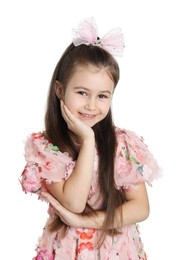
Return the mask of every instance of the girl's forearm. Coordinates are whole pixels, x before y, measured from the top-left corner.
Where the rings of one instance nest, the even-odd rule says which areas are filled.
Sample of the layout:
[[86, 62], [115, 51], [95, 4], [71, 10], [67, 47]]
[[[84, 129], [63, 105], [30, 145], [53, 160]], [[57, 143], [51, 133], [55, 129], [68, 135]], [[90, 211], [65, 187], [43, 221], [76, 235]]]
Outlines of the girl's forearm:
[[68, 210], [75, 213], [79, 213], [83, 212], [84, 208], [85, 208], [90, 188], [91, 184], [94, 164], [95, 144], [95, 140], [93, 135], [91, 135], [82, 142], [79, 153], [74, 170], [68, 179], [60, 182], [51, 184], [47, 187], [50, 193]]
[[91, 184], [94, 164], [95, 142], [94, 138], [90, 138], [82, 143], [77, 161], [76, 162], [75, 168], [73, 172], [69, 178], [68, 178], [64, 184], [63, 191], [63, 196], [65, 196], [65, 200], [68, 205], [68, 209], [73, 211], [76, 212], [81, 212], [84, 210], [88, 196]]
[[[123, 221], [121, 221], [121, 216], [119, 206], [115, 211], [114, 222], [113, 226], [107, 227], [110, 229], [115, 228], [121, 228], [121, 222], [123, 227], [124, 226], [137, 223], [143, 221], [148, 217], [149, 213], [149, 207], [148, 203], [145, 203], [145, 204], [132, 200], [125, 202], [122, 206], [122, 211]], [[91, 216], [84, 216], [83, 219], [83, 228], [88, 228], [103, 229], [103, 226], [105, 218], [105, 212], [103, 211], [96, 211], [96, 214]]]

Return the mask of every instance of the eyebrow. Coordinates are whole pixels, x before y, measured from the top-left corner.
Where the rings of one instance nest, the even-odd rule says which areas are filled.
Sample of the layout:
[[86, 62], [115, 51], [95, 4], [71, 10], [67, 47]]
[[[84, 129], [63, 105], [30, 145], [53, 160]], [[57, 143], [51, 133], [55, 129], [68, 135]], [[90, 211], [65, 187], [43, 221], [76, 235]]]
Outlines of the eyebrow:
[[[88, 91], [89, 91], [91, 90], [85, 87], [80, 86], [78, 87], [73, 88], [76, 90], [81, 89]], [[102, 90], [104, 91], [100, 91], [100, 93], [107, 93], [111, 95], [112, 95], [111, 91], [107, 90]]]

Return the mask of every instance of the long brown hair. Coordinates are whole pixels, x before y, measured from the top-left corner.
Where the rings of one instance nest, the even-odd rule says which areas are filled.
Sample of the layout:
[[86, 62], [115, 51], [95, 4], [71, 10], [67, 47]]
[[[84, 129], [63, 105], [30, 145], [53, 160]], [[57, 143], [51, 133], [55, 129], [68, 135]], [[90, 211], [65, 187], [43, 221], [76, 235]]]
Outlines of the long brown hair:
[[[90, 46], [82, 45], [75, 47], [72, 42], [67, 48], [57, 64], [52, 77], [47, 101], [47, 105], [45, 117], [45, 130], [46, 136], [53, 144], [58, 146], [61, 152], [67, 152], [76, 160], [78, 156], [78, 153], [69, 133], [67, 125], [61, 114], [59, 99], [56, 95], [55, 90], [55, 85], [56, 81], [59, 81], [61, 85], [65, 88], [70, 78], [75, 71], [76, 66], [81, 65], [86, 65], [90, 64], [100, 68], [105, 68], [114, 83], [115, 88], [119, 79], [119, 67], [117, 62], [114, 57], [102, 48], [97, 46]], [[113, 226], [115, 208], [121, 205], [124, 201], [124, 194], [116, 189], [114, 179], [114, 161], [116, 149], [116, 140], [115, 127], [113, 123], [111, 108], [107, 115], [103, 120], [96, 124], [93, 128], [95, 134], [95, 138], [99, 159], [99, 176], [98, 180], [101, 194], [102, 196], [102, 203], [99, 210], [103, 210], [106, 212], [106, 216], [104, 224], [104, 234], [114, 235], [116, 230], [107, 228]], [[58, 217], [50, 226], [50, 230], [53, 231], [65, 226]], [[83, 214], [94, 213], [95, 215], [95, 211], [87, 204]], [[122, 221], [122, 211], [121, 213], [121, 223]]]

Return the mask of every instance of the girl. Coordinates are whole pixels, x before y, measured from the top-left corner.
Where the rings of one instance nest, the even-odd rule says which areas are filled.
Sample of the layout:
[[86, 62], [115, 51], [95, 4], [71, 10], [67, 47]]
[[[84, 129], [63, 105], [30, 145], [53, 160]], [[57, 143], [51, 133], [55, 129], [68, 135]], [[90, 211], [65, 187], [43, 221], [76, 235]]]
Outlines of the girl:
[[160, 174], [157, 163], [142, 140], [132, 132], [114, 126], [111, 111], [111, 104], [114, 91], [119, 79], [119, 67], [112, 54], [120, 54], [123, 48], [123, 37], [119, 30], [112, 31], [102, 39], [97, 38], [97, 33], [94, 18], [84, 20], [80, 24], [78, 30], [74, 30], [74, 40], [64, 52], [55, 69], [51, 81], [45, 118], [45, 131], [37, 133], [32, 133], [27, 139], [25, 147], [25, 156], [27, 163], [23, 172], [21, 182], [24, 191], [36, 193], [43, 199], [49, 202], [49, 217], [36, 249], [37, 255], [32, 259], [37, 260], [79, 259], [92, 260], [98, 259], [105, 260], [109, 259], [114, 260], [144, 260], [146, 257], [136, 223], [145, 220], [149, 214], [149, 205], [145, 182], [149, 183]]

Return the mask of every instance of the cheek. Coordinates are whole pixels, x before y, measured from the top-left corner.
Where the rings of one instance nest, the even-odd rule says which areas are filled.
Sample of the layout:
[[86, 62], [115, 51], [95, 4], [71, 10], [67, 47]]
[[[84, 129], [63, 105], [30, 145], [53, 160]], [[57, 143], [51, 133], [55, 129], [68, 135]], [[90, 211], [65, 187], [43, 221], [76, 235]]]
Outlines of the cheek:
[[65, 93], [64, 98], [64, 102], [65, 104], [69, 109], [72, 105], [73, 107], [73, 99], [70, 94], [67, 93], [69, 92]]
[[101, 110], [101, 116], [103, 119], [108, 115], [110, 108], [110, 106], [106, 107]]
[[72, 113], [74, 114], [77, 110], [78, 108], [78, 103], [72, 98], [73, 99], [65, 98], [64, 101], [66, 105], [71, 112]]
[[111, 107], [111, 101], [108, 102], [104, 104], [103, 104], [101, 108], [102, 108], [103, 113], [108, 114], [109, 111]]

